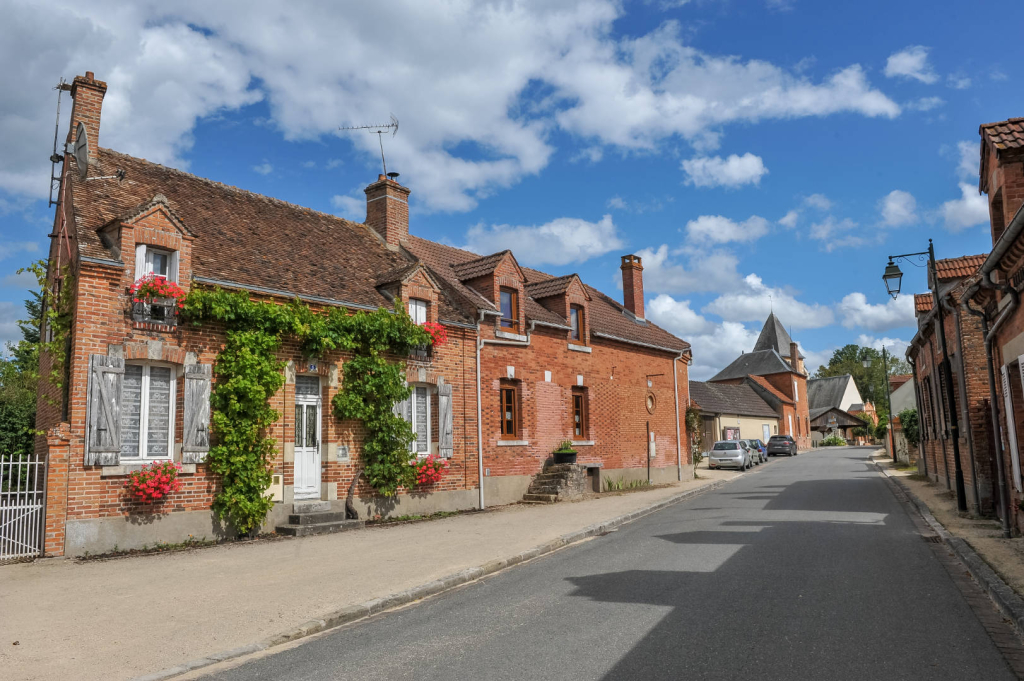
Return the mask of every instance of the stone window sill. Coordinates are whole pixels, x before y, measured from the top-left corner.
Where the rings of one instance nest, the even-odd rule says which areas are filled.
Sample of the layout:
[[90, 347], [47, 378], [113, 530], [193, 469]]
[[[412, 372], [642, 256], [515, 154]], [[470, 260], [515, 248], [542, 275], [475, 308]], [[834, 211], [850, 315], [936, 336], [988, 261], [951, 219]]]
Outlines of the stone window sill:
[[495, 331], [495, 336], [499, 338], [516, 341], [524, 342], [528, 340], [527, 336], [525, 335], [502, 331], [498, 330], [499, 331]]
[[593, 446], [595, 441], [589, 440], [580, 440], [578, 441], [571, 441], [572, 446]]
[[523, 440], [497, 440], [497, 446], [525, 446], [529, 445], [529, 441]]
[[[132, 472], [138, 471], [150, 464], [136, 463], [119, 465], [105, 466], [101, 466], [101, 478], [125, 476]], [[180, 474], [185, 475], [192, 475], [196, 473], [196, 464], [182, 464]], [[153, 462], [158, 462], [158, 459]]]
[[592, 348], [588, 346], [585, 346], [572, 343], [568, 343], [567, 346], [570, 351], [582, 352], [587, 353], [592, 353]]

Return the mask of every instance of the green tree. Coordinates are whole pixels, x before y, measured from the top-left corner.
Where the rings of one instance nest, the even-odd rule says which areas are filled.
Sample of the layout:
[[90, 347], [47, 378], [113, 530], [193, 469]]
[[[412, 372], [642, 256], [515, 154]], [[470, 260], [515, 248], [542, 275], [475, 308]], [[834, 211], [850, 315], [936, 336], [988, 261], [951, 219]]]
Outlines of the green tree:
[[[866, 402], [870, 402], [880, 411], [886, 408], [886, 401], [887, 382], [881, 352], [873, 348], [849, 344], [841, 348], [835, 350], [827, 365], [820, 366], [815, 375], [816, 379], [849, 374], [853, 377], [861, 396]], [[887, 351], [885, 363], [889, 376], [911, 373], [909, 365], [905, 360], [896, 357]], [[863, 367], [864, 360], [870, 360], [871, 367]]]
[[18, 272], [29, 271], [36, 275], [38, 288], [30, 291], [30, 298], [25, 301], [26, 318], [17, 322], [23, 338], [16, 343], [7, 342], [5, 355], [0, 356], [0, 454], [10, 454], [18, 457], [32, 453], [34, 443], [40, 336], [43, 302], [42, 292], [45, 282], [45, 261], [38, 261]]
[[919, 443], [920, 436], [918, 414], [916, 409], [905, 409], [899, 412], [898, 416], [905, 437], [909, 445], [916, 448]]

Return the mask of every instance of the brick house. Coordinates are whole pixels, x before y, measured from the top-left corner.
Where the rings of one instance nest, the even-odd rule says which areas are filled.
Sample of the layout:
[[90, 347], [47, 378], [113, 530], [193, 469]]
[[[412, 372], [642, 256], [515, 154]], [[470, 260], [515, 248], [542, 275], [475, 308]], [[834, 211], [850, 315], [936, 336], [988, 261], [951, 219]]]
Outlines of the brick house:
[[[209, 396], [224, 328], [177, 323], [175, 310], [133, 303], [127, 289], [147, 272], [164, 275], [187, 291], [196, 286], [246, 291], [255, 299], [282, 302], [298, 299], [317, 309], [374, 310], [400, 301], [416, 323], [436, 322], [446, 328], [448, 343], [408, 358], [406, 374], [413, 396], [395, 408], [413, 425], [411, 456], [434, 453], [449, 459], [450, 471], [429, 492], [402, 490], [397, 498], [382, 498], [360, 480], [357, 505], [361, 514], [418, 513], [518, 502], [561, 440], [570, 439], [595, 480], [650, 477], [656, 482], [682, 479], [689, 456], [682, 412], [688, 400], [689, 344], [645, 320], [641, 260], [631, 254], [622, 258], [625, 305], [586, 285], [577, 274], [557, 277], [519, 265], [511, 250], [482, 256], [422, 239], [409, 234], [408, 188], [382, 176], [366, 188], [367, 221], [358, 223], [235, 188], [98, 146], [105, 84], [88, 73], [72, 82], [73, 109], [68, 140], [78, 151], [66, 155], [50, 250], [50, 287], [72, 285], [74, 300], [63, 391], [41, 380], [38, 425], [48, 433], [36, 445], [47, 457], [45, 554], [69, 555], [231, 534], [209, 510], [219, 484], [204, 460], [209, 449]], [[264, 527], [272, 530], [305, 500], [336, 506], [360, 469], [361, 425], [335, 419], [327, 405], [344, 385], [341, 365], [349, 355], [335, 351], [316, 361], [303, 356], [297, 344], [284, 338], [278, 358], [286, 363], [284, 387], [269, 402], [280, 415], [267, 434], [278, 443], [272, 465], [274, 506]], [[129, 471], [161, 459], [181, 462], [184, 489], [155, 508], [128, 500], [123, 487]], [[51, 357], [42, 357], [41, 374], [49, 373]]]
[[745, 384], [754, 389], [776, 412], [779, 418], [779, 434], [791, 435], [801, 449], [811, 447], [811, 429], [807, 389], [808, 376], [797, 343], [793, 341], [781, 322], [772, 312], [767, 319], [752, 351], [743, 354], [709, 380], [710, 383]]
[[[959, 428], [960, 461], [969, 505], [981, 513], [992, 512], [996, 495], [991, 422], [988, 416], [989, 386], [985, 364], [984, 339], [980, 320], [975, 316], [963, 313], [959, 301], [971, 278], [985, 258], [983, 254], [936, 260], [938, 291], [947, 311], [944, 318]], [[955, 484], [955, 463], [950, 428], [950, 415], [944, 378], [941, 371], [942, 351], [937, 333], [937, 316], [933, 313], [934, 299], [931, 294], [917, 294], [915, 298], [915, 313], [919, 327], [906, 353], [915, 370], [917, 384], [922, 457], [919, 466], [934, 482], [942, 482], [951, 490]]]
[[988, 382], [987, 409], [979, 416], [988, 424], [989, 432], [999, 432], [999, 436], [991, 439], [994, 460], [992, 475], [997, 513], [1003, 520], [1005, 529], [1020, 531], [1024, 526], [1024, 513], [1019, 505], [1024, 498], [1020, 458], [1020, 434], [1024, 431], [1024, 318], [1020, 305], [1020, 292], [1024, 279], [1024, 141], [1024, 118], [1015, 118], [980, 126], [979, 191], [988, 195], [992, 250], [981, 259], [965, 282], [957, 302], [962, 310], [979, 324], [982, 334], [978, 349], [981, 361], [977, 372]]

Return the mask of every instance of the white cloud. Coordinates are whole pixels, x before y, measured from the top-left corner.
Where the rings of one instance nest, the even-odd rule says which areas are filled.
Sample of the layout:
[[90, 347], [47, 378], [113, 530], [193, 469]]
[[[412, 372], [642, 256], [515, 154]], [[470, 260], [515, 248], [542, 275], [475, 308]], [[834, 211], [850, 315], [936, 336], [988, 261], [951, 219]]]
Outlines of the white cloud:
[[738, 260], [733, 254], [721, 251], [702, 252], [693, 254], [686, 265], [671, 256], [684, 255], [680, 252], [670, 254], [668, 246], [663, 244], [656, 249], [646, 248], [635, 252], [641, 258], [644, 268], [644, 283], [646, 292], [683, 293], [713, 291], [724, 291], [735, 287], [737, 282], [741, 277], [737, 270]]
[[946, 228], [953, 232], [959, 232], [971, 227], [983, 224], [988, 224], [990, 220], [987, 197], [979, 194], [976, 186], [960, 181], [961, 198], [944, 202], [940, 209]]
[[963, 179], [976, 179], [979, 173], [980, 161], [979, 143], [970, 141], [961, 141], [957, 143], [957, 148], [959, 155], [959, 159], [957, 167], [957, 175]]
[[718, 323], [711, 322], [691, 309], [689, 301], [677, 301], [666, 295], [661, 295], [649, 302], [646, 307], [648, 319], [690, 343], [692, 347], [693, 363], [688, 371], [691, 380], [707, 380], [730, 363], [743, 352], [752, 350], [759, 332], [749, 330], [741, 323], [729, 321]]
[[838, 220], [833, 215], [829, 215], [820, 221], [812, 224], [810, 231], [811, 238], [822, 241], [834, 241], [843, 235], [857, 228], [858, 224], [849, 218]]
[[363, 222], [366, 216], [366, 204], [365, 197], [359, 197], [348, 195], [336, 195], [331, 198], [332, 205], [337, 208], [340, 214], [347, 219], [359, 222]]
[[697, 157], [682, 161], [681, 165], [687, 176], [686, 183], [699, 187], [713, 187], [717, 186], [738, 187], [748, 183], [758, 185], [762, 177], [769, 172], [760, 157], [748, 152], [741, 157], [733, 154], [724, 159], [720, 156], [710, 157]]
[[899, 77], [915, 79], [921, 82], [930, 84], [938, 81], [938, 76], [928, 62], [928, 56], [929, 48], [919, 45], [908, 47], [901, 51], [893, 54], [888, 57], [884, 72], [887, 77]]
[[273, 166], [264, 158], [263, 163], [253, 166], [252, 170], [257, 173], [263, 175], [269, 175], [273, 170]]
[[27, 314], [23, 306], [9, 301], [0, 301], [0, 354], [6, 354], [6, 345], [10, 342], [16, 342], [22, 339], [21, 329], [17, 324], [18, 320], [24, 318]]
[[684, 339], [693, 335], [709, 333], [716, 325], [691, 309], [689, 300], [677, 300], [666, 294], [661, 294], [647, 302], [645, 308], [647, 316], [654, 320], [659, 325], [669, 329], [675, 334]]
[[915, 324], [913, 295], [904, 295], [894, 300], [890, 299], [883, 304], [869, 304], [864, 293], [854, 292], [845, 296], [837, 307], [844, 327], [849, 328], [861, 327], [875, 332], [886, 331], [891, 329]]
[[0, 240], [0, 260], [5, 259], [23, 253], [37, 253], [39, 250], [39, 246], [36, 242], [28, 241], [12, 241]]
[[[717, 142], [727, 124], [851, 113], [872, 117], [896, 117], [900, 106], [872, 85], [860, 64], [846, 65], [820, 81], [764, 61], [705, 52], [686, 45], [678, 23], [670, 21], [636, 37], [618, 38], [612, 27], [626, 9], [616, 0], [524, 0], [520, 2], [393, 0], [383, 21], [380, 7], [372, 3], [335, 3], [325, 7], [254, 0], [178, 4], [98, 2], [87, 6], [67, 0], [43, 0], [6, 7], [0, 35], [0, 61], [19, 66], [5, 71], [0, 112], [0, 138], [9, 142], [0, 158], [0, 190], [44, 197], [47, 153], [52, 139], [53, 81], [59, 73], [69, 77], [87, 67], [109, 83], [100, 138], [102, 146], [184, 168], [196, 122], [264, 100], [270, 113], [262, 134], [279, 134], [287, 140], [314, 140], [333, 135], [349, 139], [368, 168], [374, 167], [379, 153], [376, 136], [361, 131], [339, 132], [338, 125], [372, 123], [393, 111], [403, 122], [400, 133], [388, 142], [388, 160], [416, 190], [412, 199], [429, 210], [468, 211], [482, 198], [545, 169], [555, 151], [549, 138], [558, 127], [593, 149], [591, 159], [600, 158], [600, 147], [655, 151], [663, 140], [677, 136], [707, 149]], [[54, 42], [53, 26], [72, 26], [76, 29]]]
[[741, 222], [736, 222], [723, 216], [703, 215], [687, 223], [686, 230], [689, 237], [696, 240], [717, 244], [754, 241], [767, 234], [769, 230], [769, 221], [759, 216], [753, 216]]
[[563, 265], [587, 260], [624, 246], [610, 215], [604, 215], [600, 221], [592, 222], [576, 218], [558, 218], [540, 226], [476, 225], [467, 232], [467, 249], [480, 254], [487, 254], [511, 248], [521, 263], [532, 265]]
[[916, 200], [910, 193], [900, 190], [893, 190], [878, 203], [884, 226], [896, 227], [902, 226], [915, 222], [918, 218], [916, 211]]
[[994, 81], [1004, 81], [1008, 79], [1008, 76], [998, 68], [994, 68], [989, 74], [989, 78]]
[[808, 206], [815, 208], [822, 211], [828, 211], [833, 205], [830, 199], [824, 195], [819, 193], [815, 193], [804, 198], [803, 203]]
[[947, 85], [954, 89], [960, 90], [969, 88], [972, 83], [972, 79], [960, 72], [953, 74], [949, 74], [947, 77]]
[[757, 274], [748, 274], [735, 289], [719, 296], [702, 308], [702, 312], [715, 314], [727, 321], [744, 322], [752, 321], [761, 323], [773, 311], [788, 324], [796, 328], [819, 328], [833, 323], [834, 317], [832, 310], [828, 306], [804, 303], [798, 300], [787, 290], [766, 286]]
[[38, 289], [38, 283], [34, 274], [26, 271], [19, 274], [15, 273], [9, 274], [4, 277], [1, 284], [6, 287], [10, 287], [22, 289]]
[[810, 375], [814, 374], [820, 366], [827, 364], [834, 352], [835, 348], [833, 347], [818, 351], [810, 350], [798, 342], [799, 352], [804, 355], [804, 366]]
[[799, 216], [799, 211], [795, 210], [789, 210], [782, 218], [778, 220], [779, 224], [788, 229], [793, 229], [796, 227]]
[[929, 111], [943, 105], [946, 101], [941, 98], [936, 96], [925, 97], [914, 100], [905, 104], [905, 108], [920, 111]]
[[872, 348], [881, 352], [883, 345], [887, 355], [901, 359], [905, 359], [906, 350], [909, 346], [909, 342], [905, 340], [897, 338], [881, 337], [881, 338], [870, 336], [862, 333], [857, 340], [857, 344], [863, 346]]
[[[606, 206], [611, 209], [631, 212], [637, 214], [660, 211], [665, 207], [661, 199], [651, 199], [643, 201], [639, 200], [635, 200], [628, 201], [619, 196], [615, 196], [607, 201]], [[668, 198], [670, 203], [672, 198]]]
[[608, 208], [620, 210], [627, 210], [627, 204], [621, 197], [615, 196], [608, 200], [607, 205]]

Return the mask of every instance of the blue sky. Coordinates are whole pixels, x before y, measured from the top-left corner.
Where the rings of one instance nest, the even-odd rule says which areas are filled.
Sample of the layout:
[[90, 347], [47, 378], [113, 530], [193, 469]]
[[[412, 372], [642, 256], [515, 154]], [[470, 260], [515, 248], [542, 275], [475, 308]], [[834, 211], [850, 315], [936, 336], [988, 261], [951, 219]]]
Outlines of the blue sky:
[[[521, 263], [556, 273], [578, 272], [584, 280], [618, 298], [618, 256], [633, 251], [644, 257], [648, 316], [694, 344], [694, 377], [705, 378], [752, 345], [771, 304], [814, 365], [845, 343], [886, 344], [900, 353], [915, 330], [909, 295], [889, 302], [880, 278], [887, 253], [923, 250], [931, 236], [941, 258], [987, 251], [986, 201], [977, 194], [978, 124], [1024, 114], [1019, 65], [1024, 48], [994, 39], [994, 26], [1024, 26], [1024, 7], [1010, 3], [873, 2], [845, 3], [775, 0], [439, 2], [393, 2], [331, 8], [269, 2], [7, 3], [0, 38], [5, 96], [0, 110], [0, 339], [15, 338], [25, 282], [14, 270], [45, 254], [52, 213], [45, 202], [57, 80], [92, 70], [109, 85], [99, 143], [227, 183], [361, 221], [365, 209], [361, 189], [381, 172], [376, 135], [337, 131], [337, 127], [399, 118], [400, 131], [384, 141], [389, 165], [412, 190], [412, 233], [487, 253], [511, 246]], [[924, 274], [910, 271], [905, 289], [924, 290]], [[54, 25], [74, 27], [66, 41], [53, 40]]]

